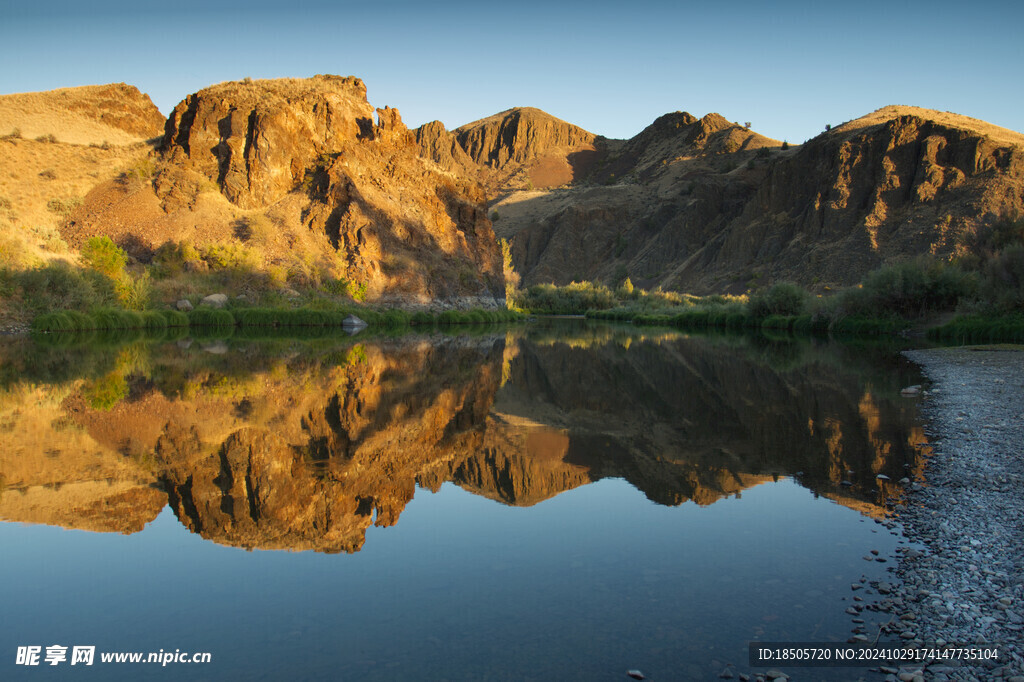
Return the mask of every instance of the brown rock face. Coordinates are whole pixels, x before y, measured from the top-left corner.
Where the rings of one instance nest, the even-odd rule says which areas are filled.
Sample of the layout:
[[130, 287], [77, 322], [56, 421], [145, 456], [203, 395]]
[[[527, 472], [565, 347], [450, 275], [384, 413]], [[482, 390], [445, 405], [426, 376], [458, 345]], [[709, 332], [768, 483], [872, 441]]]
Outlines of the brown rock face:
[[432, 160], [445, 169], [478, 177], [492, 193], [524, 188], [560, 186], [582, 178], [599, 155], [600, 140], [596, 135], [537, 109], [527, 107], [512, 109], [466, 125], [449, 132], [438, 122], [429, 123], [417, 130], [416, 135], [423, 156]]
[[510, 239], [516, 268], [526, 285], [587, 279], [616, 284], [628, 275], [636, 285], [704, 293], [745, 291], [753, 280], [760, 284], [788, 280], [819, 289], [854, 284], [875, 267], [924, 253], [949, 254], [963, 234], [985, 223], [1024, 212], [1024, 136], [960, 116], [892, 106], [821, 135], [799, 147], [783, 151], [779, 144], [713, 114], [698, 119], [686, 113], [665, 115], [636, 137], [622, 143], [609, 143], [602, 164], [589, 176], [591, 181], [556, 193], [516, 193], [503, 199], [492, 208], [500, 212], [499, 236]]
[[[415, 136], [404, 126], [397, 108], [374, 109], [367, 101], [365, 84], [355, 77], [321, 76], [311, 78], [221, 83], [186, 97], [168, 118], [152, 183], [108, 183], [93, 190], [64, 232], [76, 244], [97, 233], [152, 249], [167, 240], [219, 242], [238, 240], [238, 227], [261, 221], [273, 227], [265, 229], [261, 252], [272, 265], [288, 268], [298, 256], [325, 269], [326, 277], [340, 277], [366, 287], [367, 300], [394, 303], [429, 303], [436, 299], [455, 299], [493, 307], [505, 295], [499, 249], [487, 215], [483, 192], [475, 179], [445, 173], [421, 157]], [[210, 195], [217, 190], [228, 202]]]
[[285, 79], [269, 81], [235, 82], [216, 85], [189, 96], [177, 105], [167, 121], [162, 146], [173, 161], [190, 166], [218, 184], [227, 198], [243, 208], [261, 207], [274, 202], [297, 187], [302, 181], [305, 173], [321, 155], [334, 154], [361, 135], [372, 136], [373, 109], [366, 100], [366, 89], [361, 80], [351, 77], [317, 76], [310, 79]]
[[591, 145], [596, 138], [594, 134], [533, 108], [515, 108], [461, 127], [455, 131], [459, 143], [476, 163], [501, 169], [511, 162], [522, 164], [538, 158], [555, 148], [582, 148]]
[[455, 134], [446, 130], [445, 126], [439, 121], [433, 121], [416, 129], [415, 134], [416, 140], [420, 147], [420, 152], [424, 157], [433, 161], [447, 171], [463, 173], [475, 173], [475, 162], [465, 151], [459, 143]]

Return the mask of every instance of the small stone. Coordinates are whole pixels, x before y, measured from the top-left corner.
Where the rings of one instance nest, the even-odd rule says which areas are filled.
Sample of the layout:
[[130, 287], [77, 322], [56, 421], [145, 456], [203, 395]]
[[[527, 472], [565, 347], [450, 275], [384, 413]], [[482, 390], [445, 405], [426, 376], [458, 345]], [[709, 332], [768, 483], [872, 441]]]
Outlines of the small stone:
[[194, 307], [190, 301], [186, 299], [177, 300], [176, 307], [178, 311], [187, 312], [193, 310]]
[[645, 675], [640, 671], [635, 669], [627, 670], [627, 675], [631, 678], [639, 680], [645, 680]]
[[719, 678], [724, 679], [733, 679], [734, 675], [733, 671], [727, 667], [718, 675]]
[[845, 611], [847, 614], [855, 616], [859, 615], [859, 613], [856, 609], [852, 607], [848, 607]]
[[876, 475], [876, 479], [880, 480], [884, 480], [887, 481], [891, 479], [886, 475], [882, 474], [881, 474]]
[[777, 679], [786, 680], [790, 679], [788, 675], [776, 669], [772, 669], [765, 673], [766, 678], [770, 680], [775, 680]]
[[858, 583], [855, 583], [851, 584], [851, 590], [855, 591], [863, 588], [863, 585], [862, 585]]
[[879, 593], [884, 595], [892, 593], [892, 587], [890, 583], [884, 582], [880, 582], [877, 587]]

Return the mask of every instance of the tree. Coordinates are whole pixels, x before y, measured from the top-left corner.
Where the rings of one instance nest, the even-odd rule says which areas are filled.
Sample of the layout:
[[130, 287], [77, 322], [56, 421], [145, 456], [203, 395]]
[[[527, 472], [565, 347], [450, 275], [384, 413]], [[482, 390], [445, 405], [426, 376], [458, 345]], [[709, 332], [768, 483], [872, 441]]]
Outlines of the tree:
[[505, 289], [506, 307], [511, 307], [513, 303], [515, 292], [520, 282], [520, 276], [515, 272], [513, 268], [510, 243], [503, 237], [500, 242], [502, 256], [503, 272], [505, 283]]

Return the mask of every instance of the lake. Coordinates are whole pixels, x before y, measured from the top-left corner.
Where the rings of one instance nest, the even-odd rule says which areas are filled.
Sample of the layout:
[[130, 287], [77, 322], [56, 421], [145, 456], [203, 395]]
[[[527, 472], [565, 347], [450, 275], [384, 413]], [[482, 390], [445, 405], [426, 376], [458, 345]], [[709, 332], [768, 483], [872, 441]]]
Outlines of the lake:
[[[445, 333], [315, 338], [47, 341], [13, 340], [0, 351], [0, 576], [3, 586], [0, 679], [97, 679], [622, 680], [634, 668], [652, 680], [715, 679], [728, 663], [745, 673], [750, 641], [846, 641], [851, 634], [851, 582], [884, 579], [901, 539], [878, 523], [898, 489], [897, 480], [921, 473], [927, 449], [915, 402], [899, 392], [922, 378], [891, 346], [744, 336], [707, 336], [568, 320], [542, 321]], [[102, 663], [100, 652], [210, 652], [209, 664]], [[791, 669], [797, 679], [858, 679], [865, 669]], [[95, 665], [69, 665], [73, 646], [95, 646]], [[40, 666], [17, 665], [18, 647], [41, 646]], [[46, 665], [47, 646], [68, 646], [67, 661]]]

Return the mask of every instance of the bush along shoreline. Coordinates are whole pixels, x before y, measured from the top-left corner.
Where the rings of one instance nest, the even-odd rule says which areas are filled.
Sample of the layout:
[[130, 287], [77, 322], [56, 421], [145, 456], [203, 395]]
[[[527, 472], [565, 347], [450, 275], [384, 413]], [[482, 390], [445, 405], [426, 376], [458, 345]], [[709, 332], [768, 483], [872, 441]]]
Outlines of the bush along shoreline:
[[999, 222], [966, 236], [949, 259], [927, 256], [878, 268], [867, 274], [859, 284], [826, 296], [817, 296], [792, 283], [783, 282], [742, 296], [715, 295], [703, 297], [657, 290], [649, 292], [634, 287], [627, 276], [617, 288], [579, 281], [562, 287], [539, 285], [515, 292], [514, 306], [535, 314], [583, 314], [592, 319], [686, 328], [757, 329], [779, 333], [822, 335], [890, 335], [921, 334], [938, 341], [966, 343], [1024, 342], [1024, 219]]
[[310, 307], [288, 308], [250, 308], [220, 309], [209, 307], [200, 307], [187, 312], [172, 310], [156, 310], [136, 311], [111, 308], [98, 309], [88, 313], [72, 310], [49, 312], [38, 316], [32, 321], [31, 330], [35, 334], [123, 330], [161, 331], [166, 329], [199, 328], [206, 330], [228, 330], [252, 328], [274, 329], [301, 328], [340, 329], [346, 327], [346, 320], [353, 315], [370, 327], [389, 329], [423, 325], [437, 326], [512, 322], [524, 319], [525, 315], [515, 311], [478, 309], [462, 311], [451, 310], [436, 314], [424, 311], [413, 313], [397, 310], [382, 311], [352, 308], [321, 309]]

